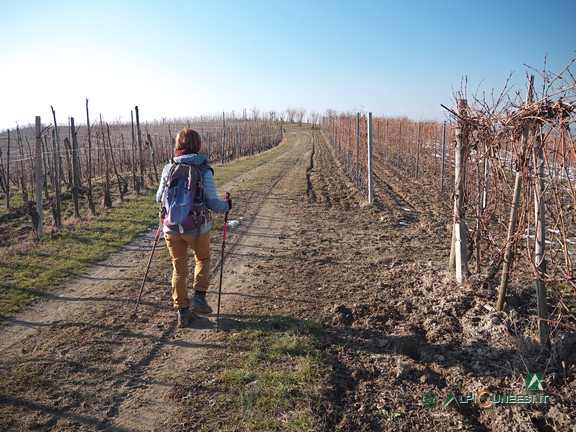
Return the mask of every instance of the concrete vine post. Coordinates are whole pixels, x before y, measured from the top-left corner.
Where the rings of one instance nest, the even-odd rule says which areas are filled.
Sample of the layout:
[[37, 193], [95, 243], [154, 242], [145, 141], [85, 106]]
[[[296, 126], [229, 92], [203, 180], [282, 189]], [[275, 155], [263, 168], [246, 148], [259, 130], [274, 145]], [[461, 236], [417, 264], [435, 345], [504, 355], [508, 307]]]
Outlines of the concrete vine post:
[[[454, 251], [456, 278], [459, 283], [463, 282], [469, 275], [467, 248], [467, 228], [465, 220], [464, 207], [465, 197], [466, 159], [468, 140], [466, 126], [463, 120], [459, 120], [456, 132], [455, 165], [455, 182], [454, 195], [453, 218], [453, 237], [452, 250]], [[458, 114], [464, 114], [467, 109], [467, 101], [461, 98], [458, 102]], [[465, 114], [459, 117], [464, 118]]]

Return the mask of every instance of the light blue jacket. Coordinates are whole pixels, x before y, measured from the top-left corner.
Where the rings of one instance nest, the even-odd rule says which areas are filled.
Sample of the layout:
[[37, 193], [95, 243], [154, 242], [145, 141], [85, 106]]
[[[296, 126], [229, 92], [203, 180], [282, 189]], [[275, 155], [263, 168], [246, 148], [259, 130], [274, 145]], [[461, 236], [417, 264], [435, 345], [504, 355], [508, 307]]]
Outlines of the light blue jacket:
[[[216, 213], [225, 213], [230, 208], [227, 202], [218, 198], [212, 169], [206, 169], [203, 174], [204, 199], [208, 209]], [[201, 154], [190, 154], [173, 158], [175, 162], [198, 165], [201, 165], [204, 161], [208, 161], [207, 155]], [[168, 162], [163, 169], [160, 184], [156, 196], [156, 202], [160, 205], [167, 182], [167, 178], [172, 164]], [[200, 225], [200, 235], [211, 230], [211, 223]], [[163, 233], [177, 234], [180, 232], [172, 230], [163, 225]], [[194, 229], [193, 231], [186, 232], [183, 234], [197, 234], [198, 230]]]

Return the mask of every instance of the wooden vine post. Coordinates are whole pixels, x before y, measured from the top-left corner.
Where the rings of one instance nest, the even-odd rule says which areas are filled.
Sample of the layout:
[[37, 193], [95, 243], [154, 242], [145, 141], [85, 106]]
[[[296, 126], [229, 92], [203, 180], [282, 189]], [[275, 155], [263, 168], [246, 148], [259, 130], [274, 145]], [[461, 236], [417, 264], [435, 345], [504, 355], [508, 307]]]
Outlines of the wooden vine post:
[[136, 122], [137, 138], [139, 155], [140, 175], [138, 185], [136, 190], [139, 195], [140, 189], [144, 187], [144, 165], [142, 147], [142, 137], [140, 125], [139, 115], [139, 111], [138, 106], [135, 106]]
[[360, 135], [360, 114], [358, 111], [356, 121], [356, 147], [355, 158], [356, 156], [355, 179], [356, 183], [358, 184], [360, 180], [360, 162], [359, 157]]
[[20, 188], [22, 195], [22, 202], [27, 204], [28, 200], [27, 186], [23, 176], [24, 170], [24, 161], [23, 144], [20, 129], [18, 125], [17, 125], [16, 129], [17, 145], [19, 153], [19, 158], [18, 177], [17, 182], [20, 186]]
[[6, 204], [7, 210], [10, 210], [10, 158], [11, 152], [10, 131], [8, 128], [7, 133], [7, 157], [6, 180]]
[[132, 156], [132, 166], [133, 186], [134, 190], [139, 194], [139, 189], [136, 172], [137, 171], [136, 166], [137, 166], [136, 159], [136, 144], [134, 124], [134, 113], [135, 112], [131, 111], [131, 134], [132, 142], [131, 140]]
[[72, 167], [72, 193], [74, 208], [74, 214], [76, 218], [80, 218], [79, 203], [79, 189], [78, 166], [78, 153], [77, 134], [76, 132], [74, 118], [70, 116], [70, 123], [72, 143], [71, 153]]
[[104, 129], [102, 117], [100, 114], [100, 128], [102, 140], [102, 146], [104, 154], [105, 170], [103, 189], [103, 206], [106, 208], [112, 208], [112, 199], [110, 189], [110, 156], [108, 147], [106, 143], [107, 142]]
[[92, 215], [96, 215], [96, 209], [93, 197], [92, 176], [92, 152], [91, 129], [89, 111], [89, 101], [90, 100], [86, 99], [86, 106], [87, 128], [88, 152], [88, 164], [87, 168], [88, 170], [87, 181], [88, 185], [87, 190], [87, 194], [89, 207]]
[[239, 141], [239, 136], [238, 125], [236, 125], [235, 128], [235, 137], [234, 141], [235, 149], [234, 151], [235, 157], [233, 158], [237, 159], [241, 157]]
[[455, 166], [455, 181], [454, 196], [452, 250], [454, 252], [455, 264], [456, 278], [459, 283], [463, 282], [469, 275], [467, 248], [467, 228], [465, 220], [464, 208], [465, 196], [465, 166], [468, 140], [465, 123], [461, 118], [465, 118], [465, 113], [467, 109], [467, 101], [461, 98], [458, 102], [458, 110], [459, 118], [456, 133]]
[[433, 157], [433, 173], [434, 177], [436, 177], [437, 171], [437, 145], [439, 144], [438, 131], [436, 127], [434, 128], [433, 149], [432, 153]]
[[[531, 121], [526, 121], [522, 132], [520, 145], [521, 157], [517, 162], [518, 163], [514, 186], [512, 203], [510, 211], [507, 238], [504, 254], [501, 281], [499, 289], [499, 294], [496, 307], [497, 311], [502, 311], [504, 307], [510, 268], [513, 259], [514, 241], [515, 236], [522, 185], [521, 173], [522, 167], [526, 161], [526, 156], [530, 154], [527, 152], [531, 126]], [[533, 93], [534, 77], [533, 74], [530, 78], [528, 93], [526, 97], [526, 105], [529, 105], [533, 99]]]
[[[117, 167], [116, 160], [113, 149], [112, 144], [110, 130], [109, 125], [110, 124], [106, 123], [107, 135], [107, 140], [109, 148], [112, 165], [117, 182], [118, 186], [120, 200], [123, 202], [124, 200], [124, 196], [127, 191], [127, 183], [125, 179], [121, 175]], [[149, 134], [147, 138], [150, 138]]]
[[48, 137], [46, 133], [41, 141], [42, 143], [42, 151], [43, 173], [43, 184], [44, 194], [46, 201], [50, 202], [50, 197], [48, 189], [49, 187], [48, 177], [49, 177], [50, 170], [48, 167], [48, 163], [50, 163], [50, 153], [48, 149]]
[[401, 162], [400, 155], [400, 151], [402, 143], [402, 124], [400, 119], [398, 122], [399, 130], [398, 134], [397, 153], [397, 168], [400, 168]]
[[415, 178], [418, 179], [419, 177], [420, 161], [420, 157], [421, 137], [421, 128], [422, 124], [420, 121], [418, 124], [418, 130], [417, 145], [415, 163]]
[[368, 204], [372, 205], [374, 201], [373, 178], [373, 168], [372, 164], [373, 162], [372, 158], [373, 146], [372, 116], [372, 112], [368, 112], [368, 129], [367, 133], [368, 159], [368, 166], [367, 164], [368, 172]]
[[446, 153], [446, 146], [447, 132], [446, 121], [444, 121], [443, 124], [443, 130], [442, 149], [441, 170], [441, 179], [440, 192], [444, 192], [445, 171]]
[[54, 108], [51, 106], [54, 122], [53, 147], [54, 158], [53, 162], [54, 176], [55, 207], [55, 226], [60, 229], [62, 225], [61, 218], [61, 186], [60, 182], [61, 178], [60, 159], [60, 155], [59, 132], [56, 119], [56, 114]]
[[223, 111], [222, 116], [222, 127], [223, 133], [222, 131], [221, 151], [221, 163], [225, 165], [225, 150], [226, 130], [226, 125], [225, 114]]
[[36, 211], [38, 219], [35, 228], [38, 239], [43, 235], [43, 208], [42, 195], [43, 173], [42, 164], [43, 166], [42, 157], [42, 150], [41, 127], [41, 117], [36, 115], [35, 122], [36, 154], [36, 167], [35, 172], [36, 182]]
[[387, 118], [386, 123], [385, 142], [385, 160], [389, 162], [390, 161], [389, 152], [389, 121]]
[[545, 348], [550, 348], [546, 292], [546, 288], [543, 279], [546, 273], [545, 253], [546, 229], [545, 211], [544, 190], [544, 171], [543, 144], [540, 133], [536, 133], [536, 144], [533, 149], [533, 164], [534, 168], [533, 185], [534, 197], [535, 219], [535, 232], [536, 236], [534, 262], [537, 271], [536, 280], [536, 287], [538, 322], [540, 341], [541, 346]]
[[475, 270], [476, 274], [479, 274], [481, 270], [481, 243], [482, 219], [484, 209], [482, 203], [482, 190], [481, 171], [482, 163], [478, 157], [476, 165], [476, 189], [477, 194], [476, 201], [476, 227], [474, 243], [475, 245], [475, 262], [476, 266]]
[[156, 157], [153, 146], [152, 138], [146, 127], [147, 142], [149, 146], [149, 149], [151, 161], [153, 167], [155, 178], [155, 183], [157, 183], [160, 181], [157, 168]]

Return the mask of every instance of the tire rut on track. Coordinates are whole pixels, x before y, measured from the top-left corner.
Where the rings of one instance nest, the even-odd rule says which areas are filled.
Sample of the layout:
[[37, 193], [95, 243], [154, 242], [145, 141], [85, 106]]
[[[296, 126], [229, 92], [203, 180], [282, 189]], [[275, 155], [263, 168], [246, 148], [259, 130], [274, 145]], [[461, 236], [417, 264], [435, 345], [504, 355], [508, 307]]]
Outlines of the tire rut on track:
[[[129, 319], [150, 249], [150, 232], [137, 237], [133, 243], [12, 319], [1, 330], [2, 359], [0, 363], [0, 374], [10, 371], [12, 376], [38, 376], [39, 388], [30, 389], [23, 386], [19, 396], [4, 398], [2, 403], [9, 403], [12, 417], [21, 419], [18, 428], [26, 430], [42, 424], [56, 429], [93, 430], [102, 428], [119, 431], [162, 430], [173, 414], [173, 404], [167, 403], [178, 380], [213, 350], [225, 349], [226, 331], [241, 326], [241, 308], [233, 305], [245, 297], [253, 279], [259, 277], [256, 263], [289, 251], [294, 229], [289, 208], [294, 202], [275, 191], [279, 188], [289, 187], [290, 173], [304, 163], [309, 141], [308, 133], [301, 132], [289, 143], [280, 144], [287, 148], [262, 166], [252, 169], [221, 188], [232, 192], [234, 203], [231, 218], [240, 220], [239, 228], [230, 228], [225, 256], [221, 319], [222, 332], [214, 332], [214, 315], [194, 321], [189, 329], [177, 329], [175, 315], [170, 305], [170, 280], [171, 266], [163, 238], [158, 242], [136, 320]], [[212, 237], [211, 290], [208, 297], [215, 311], [217, 286], [220, 263], [221, 238], [215, 231]], [[278, 173], [272, 181], [253, 180], [267, 177], [270, 166]], [[262, 185], [243, 189], [244, 185]]]
[[[151, 376], [151, 381], [160, 384], [151, 384], [139, 394], [120, 407], [117, 415], [113, 420], [113, 425], [139, 429], [151, 423], [153, 419], [148, 419], [142, 424], [142, 418], [152, 405], [157, 406], [164, 405], [163, 399], [169, 398], [172, 390], [178, 383], [176, 379], [167, 380], [173, 373], [174, 369], [190, 370], [190, 365], [208, 355], [211, 350], [223, 349], [225, 345], [225, 332], [241, 325], [242, 309], [234, 306], [250, 293], [245, 291], [250, 287], [252, 278], [258, 276], [253, 263], [265, 260], [270, 253], [281, 253], [289, 247], [290, 220], [279, 215], [274, 191], [302, 159], [307, 144], [298, 137], [291, 148], [266, 164], [268, 166], [280, 163], [290, 154], [300, 151], [303, 155], [299, 157], [271, 182], [267, 182], [266, 187], [255, 191], [238, 189], [243, 184], [250, 183], [250, 179], [259, 176], [263, 168], [253, 170], [230, 184], [225, 185], [221, 190], [233, 190], [233, 217], [241, 217], [240, 224], [237, 229], [230, 229], [224, 259], [224, 277], [222, 289], [221, 319], [220, 324], [222, 332], [214, 333], [214, 319], [200, 318], [192, 324], [192, 329], [174, 330], [173, 337], [185, 344], [201, 343], [205, 348], [202, 352], [194, 353], [179, 346], [165, 346], [158, 354], [142, 374]], [[216, 296], [221, 254], [213, 254], [211, 277], [213, 287], [208, 297], [216, 313]]]
[[[246, 194], [244, 200], [246, 204], [242, 211], [247, 217], [242, 219], [242, 223], [239, 225], [239, 229], [232, 231], [227, 243], [228, 247], [225, 251], [225, 260], [228, 255], [233, 254], [235, 249], [241, 245], [241, 241], [258, 218], [263, 207], [273, 196], [273, 192], [277, 185], [284, 180], [287, 176], [291, 174], [292, 170], [297, 164], [301, 162], [304, 155], [298, 157], [285, 173], [271, 182], [266, 190], [259, 192], [248, 192], [241, 189], [238, 193]], [[221, 258], [219, 257], [211, 267], [211, 275], [220, 267]], [[268, 163], [271, 164], [287, 156], [287, 152], [284, 152], [275, 159]], [[305, 145], [300, 141], [305, 138], [299, 136], [294, 146], [300, 146]], [[244, 175], [235, 181], [236, 185], [239, 182], [245, 182], [248, 177]], [[257, 169], [245, 173], [249, 175], [254, 175], [258, 173]], [[221, 189], [227, 189], [232, 185], [226, 185]]]

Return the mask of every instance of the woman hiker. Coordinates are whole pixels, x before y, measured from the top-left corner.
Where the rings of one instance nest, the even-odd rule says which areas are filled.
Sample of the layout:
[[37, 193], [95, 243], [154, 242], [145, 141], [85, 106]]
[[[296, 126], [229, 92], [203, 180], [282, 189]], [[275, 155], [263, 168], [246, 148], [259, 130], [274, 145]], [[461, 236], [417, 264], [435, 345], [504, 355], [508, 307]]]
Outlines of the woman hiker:
[[[200, 187], [195, 194], [198, 202], [198, 195], [203, 195], [203, 210], [194, 213], [194, 220], [192, 228], [188, 225], [170, 225], [164, 217], [163, 233], [172, 262], [173, 270], [171, 282], [173, 305], [177, 310], [179, 327], [184, 327], [188, 324], [190, 317], [190, 312], [201, 315], [210, 314], [212, 310], [205, 298], [206, 292], [209, 287], [210, 265], [210, 211], [218, 213], [226, 213], [231, 207], [231, 200], [220, 200], [217, 195], [212, 168], [208, 164], [208, 155], [200, 154], [201, 144], [201, 138], [198, 132], [189, 128], [184, 128], [177, 133], [174, 151], [174, 159], [164, 167], [159, 187], [156, 196], [157, 203], [162, 206], [166, 205], [164, 196], [167, 191], [166, 187], [174, 164], [180, 164], [193, 165], [199, 167]], [[187, 288], [189, 276], [188, 253], [188, 247], [192, 248], [195, 260], [194, 283], [194, 298], [190, 301]], [[161, 212], [167, 212], [164, 207]]]

